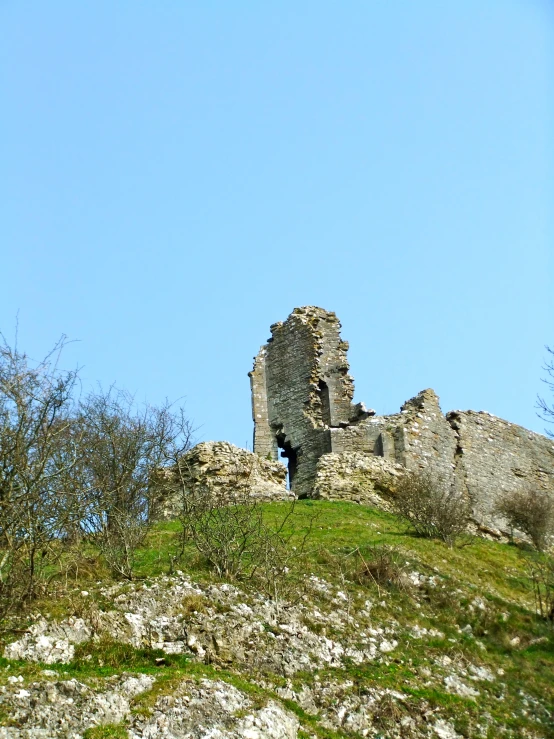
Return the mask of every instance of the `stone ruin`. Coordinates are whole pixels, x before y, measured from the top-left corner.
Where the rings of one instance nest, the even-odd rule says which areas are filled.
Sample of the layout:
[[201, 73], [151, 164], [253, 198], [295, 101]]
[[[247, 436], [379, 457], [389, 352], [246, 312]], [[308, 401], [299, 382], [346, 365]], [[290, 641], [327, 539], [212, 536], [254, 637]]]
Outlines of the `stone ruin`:
[[554, 440], [498, 418], [486, 412], [456, 411], [443, 414], [435, 391], [427, 389], [405, 402], [398, 414], [381, 416], [359, 404], [353, 404], [354, 388], [347, 358], [348, 343], [341, 339], [339, 321], [335, 313], [309, 306], [295, 309], [287, 320], [271, 325], [271, 337], [256, 356], [250, 373], [254, 427], [254, 452], [268, 461], [277, 461], [279, 454], [287, 460], [290, 489], [296, 496], [351, 500], [378, 504], [381, 492], [394, 488], [394, 478], [406, 470], [427, 470], [470, 498], [476, 525], [495, 533], [506, 528], [495, 512], [495, 503], [503, 493], [526, 487], [554, 494]]
[[164, 491], [171, 491], [169, 495], [162, 494], [162, 517], [168, 519], [179, 515], [181, 490], [192, 493], [209, 494], [220, 500], [236, 496], [236, 500], [249, 496], [263, 501], [288, 500], [294, 498], [294, 494], [287, 486], [287, 469], [280, 461], [265, 459], [256, 454], [228, 443], [229, 442], [202, 442], [196, 445], [183, 456], [178, 467], [167, 468], [160, 472], [161, 477], [158, 481]]

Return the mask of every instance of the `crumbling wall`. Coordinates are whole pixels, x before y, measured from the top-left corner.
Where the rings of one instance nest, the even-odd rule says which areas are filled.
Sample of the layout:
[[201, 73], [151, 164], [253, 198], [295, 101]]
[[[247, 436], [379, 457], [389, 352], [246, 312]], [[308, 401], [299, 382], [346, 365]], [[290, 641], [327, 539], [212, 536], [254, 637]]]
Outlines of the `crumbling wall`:
[[440, 408], [439, 399], [432, 389], [422, 390], [418, 395], [404, 403], [399, 414], [384, 416], [373, 416], [363, 420], [358, 424], [331, 430], [331, 450], [338, 453], [349, 451], [362, 452], [383, 458], [398, 463], [411, 470], [427, 469], [436, 476], [450, 483], [453, 477], [454, 457], [457, 445], [456, 435]]
[[295, 309], [286, 321], [274, 324], [271, 328], [271, 338], [257, 356], [250, 377], [253, 390], [254, 451], [262, 456], [270, 455], [275, 459], [277, 446], [288, 460], [291, 487], [299, 497], [311, 495], [315, 478], [317, 462], [322, 455], [331, 451], [330, 427], [347, 426], [351, 420], [362, 416], [364, 410], [352, 405], [353, 381], [349, 374], [346, 353], [349, 345], [340, 338], [340, 323], [334, 313], [310, 306]]
[[454, 461], [457, 444], [456, 435], [441, 410], [438, 397], [432, 389], [426, 389], [403, 404], [400, 415], [388, 419], [394, 427], [395, 449], [395, 460], [410, 470], [418, 471], [424, 469], [430, 471], [433, 475], [449, 485], [453, 483]]
[[264, 345], [255, 359], [253, 369], [249, 374], [251, 384], [252, 412], [254, 423], [254, 431], [253, 448], [256, 453], [266, 459], [278, 460], [278, 448], [276, 436], [269, 423], [268, 400], [266, 386], [266, 365], [267, 349]]
[[496, 514], [495, 505], [503, 494], [524, 488], [554, 494], [554, 440], [484, 412], [466, 411], [452, 411], [446, 415], [456, 436], [457, 444], [455, 459], [458, 484], [461, 490], [467, 493], [472, 502], [474, 520], [482, 526], [506, 531], [508, 527], [503, 519]]
[[476, 522], [482, 526], [506, 528], [495, 516], [496, 501], [503, 492], [527, 486], [554, 494], [554, 441], [484, 413], [454, 411], [445, 416], [441, 410], [438, 395], [429, 388], [405, 402], [398, 414], [378, 416], [353, 402], [354, 387], [347, 360], [348, 344], [340, 338], [340, 323], [335, 314], [316, 307], [296, 308], [286, 321], [272, 325], [270, 339], [257, 356], [251, 374], [255, 453], [276, 460], [279, 448], [289, 462], [289, 476], [293, 492], [300, 497], [319, 497], [364, 500], [375, 494], [376, 471], [382, 461], [411, 471], [428, 470], [439, 482], [470, 496]]
[[227, 442], [202, 442], [185, 454], [180, 461], [179, 470], [167, 470], [165, 476], [165, 486], [176, 490], [175, 495], [168, 496], [165, 513], [167, 519], [178, 515], [180, 491], [212, 493], [222, 500], [227, 496], [250, 496], [265, 500], [284, 500], [292, 497], [286, 486], [287, 471], [284, 465], [278, 461], [269, 461], [252, 452], [237, 447]]

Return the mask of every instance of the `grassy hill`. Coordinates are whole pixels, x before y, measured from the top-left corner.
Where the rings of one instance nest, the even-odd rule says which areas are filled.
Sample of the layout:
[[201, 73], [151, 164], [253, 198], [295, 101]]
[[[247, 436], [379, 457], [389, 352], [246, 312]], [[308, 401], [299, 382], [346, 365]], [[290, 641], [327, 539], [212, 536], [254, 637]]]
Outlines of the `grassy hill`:
[[[254, 707], [275, 700], [298, 719], [300, 737], [554, 737], [554, 637], [551, 622], [537, 617], [527, 561], [519, 547], [475, 537], [451, 548], [436, 540], [415, 537], [389, 513], [355, 504], [300, 500], [287, 523], [291, 553], [311, 526], [311, 533], [277, 605], [260, 594], [255, 582], [234, 582], [227, 590], [190, 544], [182, 548], [179, 522], [162, 523], [151, 532], [146, 546], [137, 553], [136, 582], [112, 583], [94, 551], [70, 579], [55, 582], [49, 596], [34, 604], [33, 613], [4, 625], [2, 648], [43, 616], [50, 623], [73, 617], [100, 624], [93, 637], [77, 645], [69, 663], [51, 665], [4, 657], [0, 661], [0, 685], [5, 687], [0, 703], [0, 725], [13, 732], [28, 726], [25, 712], [13, 710], [12, 691], [72, 678], [96, 691], [126, 672], [155, 677], [152, 686], [131, 699], [131, 713], [120, 722], [85, 729], [83, 737], [141, 736], [148, 719], [181, 684], [220, 679], [248, 696]], [[153, 640], [139, 644], [116, 633], [114, 613], [146, 613], [145, 596], [149, 599], [148, 613], [166, 613], [184, 628], [190, 646], [178, 654], [168, 654]], [[268, 522], [279, 520], [288, 503], [264, 504], [264, 516]], [[282, 670], [273, 655], [281, 649]], [[191, 633], [202, 647], [191, 647]]]

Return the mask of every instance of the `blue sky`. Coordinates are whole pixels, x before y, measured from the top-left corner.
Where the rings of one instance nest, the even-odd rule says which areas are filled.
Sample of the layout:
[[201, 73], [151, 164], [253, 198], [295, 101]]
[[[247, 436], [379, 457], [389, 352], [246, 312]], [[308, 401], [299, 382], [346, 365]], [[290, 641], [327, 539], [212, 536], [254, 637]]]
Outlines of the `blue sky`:
[[252, 439], [248, 371], [273, 322], [285, 319], [295, 306], [313, 304], [335, 311], [343, 322], [358, 399], [382, 413], [396, 412], [403, 401], [429, 386], [440, 395], [443, 409], [483, 409], [538, 431], [544, 428], [534, 409], [546, 344], [554, 344], [554, 112], [554, 5], [536, 0], [437, 2], [241, 2], [105, 1], [0, 1], [0, 241], [2, 252], [0, 328], [11, 340], [19, 311], [19, 345], [38, 358], [62, 332], [78, 341], [66, 351], [66, 366], [82, 365], [83, 386], [114, 381], [152, 403], [183, 397], [203, 439], [226, 439], [241, 445]]

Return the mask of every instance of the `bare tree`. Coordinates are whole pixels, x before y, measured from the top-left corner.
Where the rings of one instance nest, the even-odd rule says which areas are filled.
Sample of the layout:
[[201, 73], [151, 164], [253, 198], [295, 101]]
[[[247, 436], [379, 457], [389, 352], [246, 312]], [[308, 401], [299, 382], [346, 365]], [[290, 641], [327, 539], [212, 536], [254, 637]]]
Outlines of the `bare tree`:
[[141, 408], [137, 407], [132, 396], [122, 390], [112, 387], [107, 391], [100, 391], [90, 394], [81, 402], [76, 422], [81, 445], [81, 458], [77, 469], [76, 486], [80, 491], [81, 509], [81, 529], [96, 541], [113, 573], [132, 580], [136, 550], [143, 542], [150, 527], [158, 520], [163, 502], [163, 491], [157, 483], [154, 471], [159, 471], [170, 458], [175, 447], [185, 450], [190, 443], [191, 427], [182, 411], [176, 414], [168, 403], [161, 407], [145, 405]]
[[[549, 402], [543, 397], [539, 395], [537, 399], [537, 407], [539, 410], [539, 417], [548, 423], [553, 424], [554, 422], [554, 404]], [[543, 380], [554, 396], [554, 358], [552, 359], [548, 359], [543, 369], [546, 371], [547, 375]], [[546, 347], [547, 350], [552, 357], [554, 357], [554, 349], [550, 347]], [[554, 437], [554, 432], [546, 428], [546, 432], [549, 436]]]
[[72, 397], [77, 379], [77, 371], [64, 371], [59, 368], [60, 356], [67, 341], [63, 336], [42, 361], [34, 362], [24, 353], [10, 346], [4, 336], [0, 336], [0, 614], [4, 614], [33, 596], [40, 576], [59, 554], [58, 543], [70, 512], [62, 503], [67, 474], [76, 462], [77, 450], [69, 441], [67, 429], [71, 422]]
[[554, 627], [554, 556], [544, 552], [534, 552], [532, 556], [527, 556], [527, 572], [532, 584], [537, 614], [543, 618], [549, 619]]

